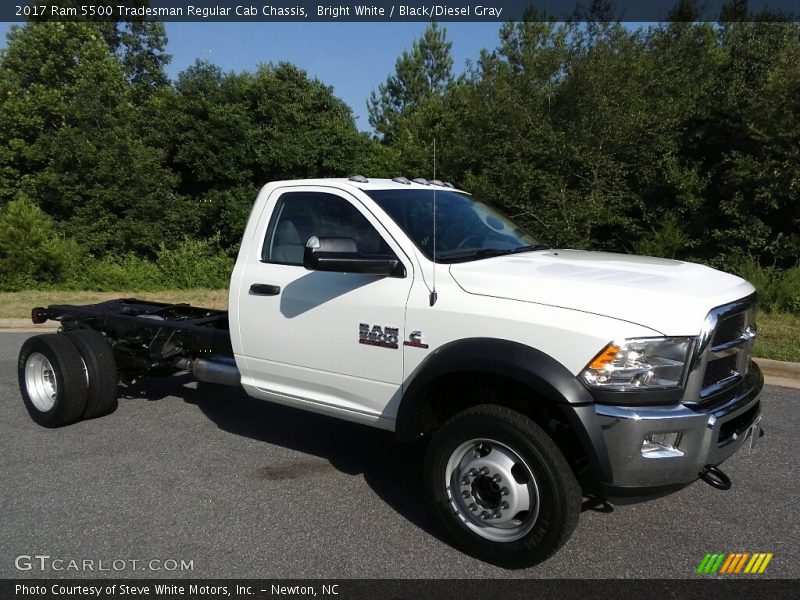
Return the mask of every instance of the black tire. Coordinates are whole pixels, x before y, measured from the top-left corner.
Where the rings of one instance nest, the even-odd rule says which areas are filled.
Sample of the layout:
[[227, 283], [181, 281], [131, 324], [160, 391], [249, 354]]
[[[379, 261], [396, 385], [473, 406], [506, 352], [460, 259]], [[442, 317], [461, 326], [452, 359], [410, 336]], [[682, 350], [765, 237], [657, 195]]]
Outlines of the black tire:
[[86, 407], [83, 416], [84, 420], [104, 416], [110, 414], [118, 408], [118, 389], [119, 379], [116, 365], [113, 355], [113, 349], [101, 334], [93, 330], [75, 329], [66, 333], [67, 338], [75, 345], [86, 366], [88, 377], [88, 386]]
[[86, 372], [79, 352], [65, 335], [47, 334], [30, 338], [23, 345], [18, 356], [18, 380], [24, 403], [32, 419], [40, 425], [51, 428], [63, 426], [79, 421], [82, 417], [86, 408], [87, 396]]
[[577, 525], [581, 509], [582, 494], [580, 486], [562, 453], [548, 435], [529, 418], [508, 408], [495, 405], [478, 405], [453, 416], [436, 433], [427, 450], [424, 475], [427, 495], [439, 520], [458, 546], [469, 554], [491, 563], [510, 568], [526, 567], [543, 561], [555, 553], [569, 538]]

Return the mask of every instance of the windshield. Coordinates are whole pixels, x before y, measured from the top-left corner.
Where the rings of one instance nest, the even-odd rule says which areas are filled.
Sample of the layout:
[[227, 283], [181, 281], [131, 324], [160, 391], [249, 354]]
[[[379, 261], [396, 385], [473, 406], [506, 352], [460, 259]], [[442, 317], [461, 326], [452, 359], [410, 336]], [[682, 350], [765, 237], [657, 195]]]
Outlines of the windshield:
[[[436, 262], [457, 262], [532, 250], [546, 249], [536, 239], [496, 209], [465, 194], [448, 190], [436, 189]], [[404, 231], [428, 259], [433, 259], [433, 189], [370, 190], [366, 192]]]

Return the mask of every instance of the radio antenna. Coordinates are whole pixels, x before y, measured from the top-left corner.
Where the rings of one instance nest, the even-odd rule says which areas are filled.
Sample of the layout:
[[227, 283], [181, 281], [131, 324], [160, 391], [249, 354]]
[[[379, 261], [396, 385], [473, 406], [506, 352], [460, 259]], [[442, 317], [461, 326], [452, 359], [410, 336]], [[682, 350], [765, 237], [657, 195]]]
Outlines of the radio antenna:
[[[430, 306], [433, 307], [437, 301], [438, 297], [436, 290], [436, 209], [436, 184], [433, 187], [433, 264], [432, 287], [430, 294], [429, 301]], [[433, 142], [433, 180], [436, 180], [436, 139], [434, 135]]]

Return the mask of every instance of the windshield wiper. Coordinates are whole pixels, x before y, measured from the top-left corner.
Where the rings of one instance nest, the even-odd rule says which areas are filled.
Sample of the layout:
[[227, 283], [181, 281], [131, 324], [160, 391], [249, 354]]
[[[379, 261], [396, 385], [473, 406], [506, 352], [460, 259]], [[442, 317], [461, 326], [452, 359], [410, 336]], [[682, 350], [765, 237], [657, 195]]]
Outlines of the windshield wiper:
[[518, 247], [508, 253], [513, 254], [530, 251], [547, 250], [552, 248], [548, 246], [541, 244], [534, 244]]
[[514, 251], [506, 249], [504, 250], [488, 248], [479, 249], [444, 255], [437, 258], [437, 262], [446, 262], [466, 258], [485, 258], [512, 253]]
[[454, 260], [473, 258], [487, 258], [524, 252], [550, 249], [550, 247], [542, 244], [533, 244], [510, 249], [485, 248], [472, 250], [441, 256], [436, 259], [440, 262], [446, 262]]

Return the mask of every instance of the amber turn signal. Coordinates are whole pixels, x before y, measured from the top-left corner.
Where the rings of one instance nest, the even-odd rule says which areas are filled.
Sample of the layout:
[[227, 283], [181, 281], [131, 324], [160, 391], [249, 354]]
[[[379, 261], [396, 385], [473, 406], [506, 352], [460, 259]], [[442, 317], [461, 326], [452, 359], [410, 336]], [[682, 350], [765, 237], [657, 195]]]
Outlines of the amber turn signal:
[[608, 364], [613, 362], [616, 357], [622, 350], [620, 347], [610, 342], [591, 362], [588, 368], [594, 370], [601, 370], [607, 366]]

